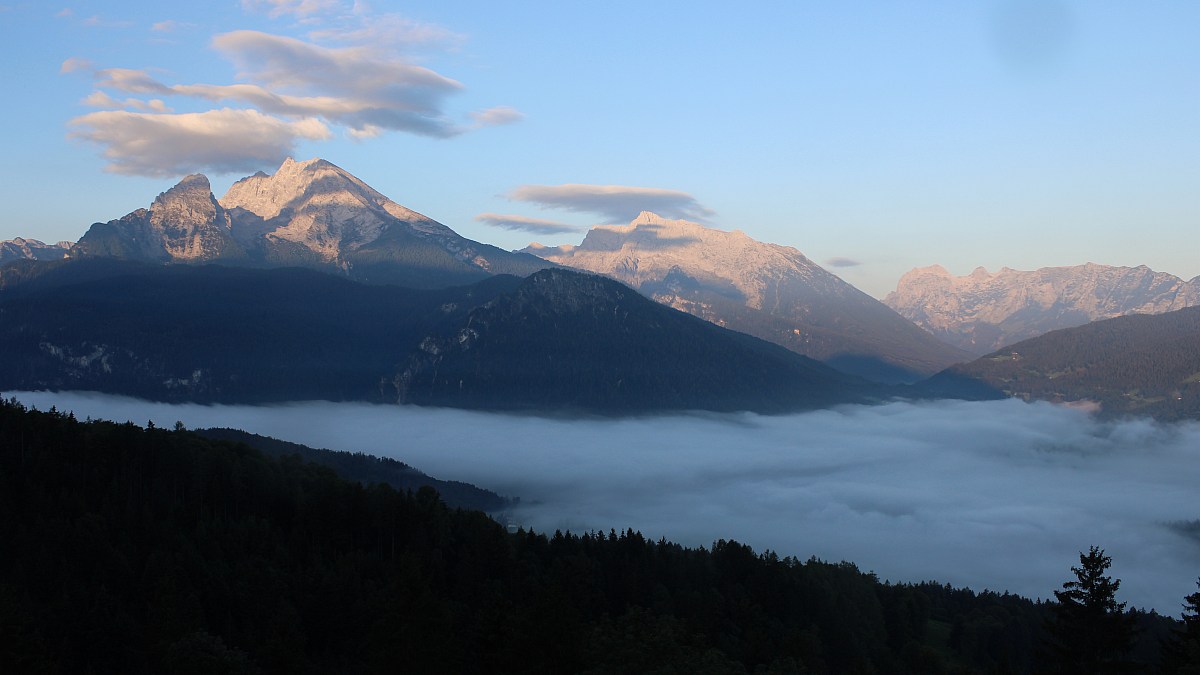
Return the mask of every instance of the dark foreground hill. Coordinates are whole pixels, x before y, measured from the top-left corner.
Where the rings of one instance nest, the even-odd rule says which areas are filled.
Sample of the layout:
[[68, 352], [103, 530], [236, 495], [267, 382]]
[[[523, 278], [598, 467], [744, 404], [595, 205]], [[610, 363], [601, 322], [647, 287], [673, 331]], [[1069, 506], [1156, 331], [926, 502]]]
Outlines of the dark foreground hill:
[[681, 409], [783, 411], [862, 400], [872, 393], [868, 386], [816, 362], [760, 340], [719, 328], [641, 297], [619, 283], [585, 273], [546, 269], [526, 279], [498, 275], [468, 286], [433, 290], [367, 285], [309, 270], [290, 268], [268, 270], [192, 265], [159, 266], [100, 259], [53, 264], [34, 263], [5, 267], [0, 282], [0, 387], [10, 389], [92, 390], [169, 401], [248, 403], [313, 399], [402, 403], [507, 410], [573, 410], [620, 413]]
[[[0, 672], [185, 673], [548, 672], [779, 673], [961, 673], [1030, 672], [1049, 606], [1013, 596], [954, 589], [936, 584], [889, 585], [847, 563], [800, 562], [724, 540], [698, 550], [646, 539], [639, 533], [511, 533], [479, 511], [449, 510], [428, 487], [415, 493], [345, 481], [329, 470], [288, 457], [272, 459], [243, 444], [206, 439], [195, 434], [96, 421], [82, 423], [60, 413], [28, 411], [14, 402], [0, 402], [0, 601]], [[1158, 640], [1173, 622], [1156, 615], [1137, 613], [1143, 631], [1135, 667], [1146, 673], [1158, 657]]]
[[400, 491], [417, 491], [424, 486], [435, 489], [446, 504], [453, 508], [467, 508], [493, 513], [502, 512], [513, 505], [511, 501], [495, 493], [468, 483], [434, 478], [398, 460], [357, 453], [314, 448], [236, 429], [224, 428], [206, 428], [193, 432], [208, 439], [243, 443], [270, 457], [280, 458], [294, 456], [303, 461], [332, 469], [342, 478], [367, 485], [384, 484]]
[[1146, 415], [1165, 420], [1200, 419], [1200, 308], [1189, 308], [1157, 315], [1136, 315], [1120, 317], [1057, 331], [1017, 343], [972, 362], [955, 366], [920, 385], [924, 390], [935, 394], [973, 398], [1001, 395], [1060, 402], [1096, 402], [1105, 416]]

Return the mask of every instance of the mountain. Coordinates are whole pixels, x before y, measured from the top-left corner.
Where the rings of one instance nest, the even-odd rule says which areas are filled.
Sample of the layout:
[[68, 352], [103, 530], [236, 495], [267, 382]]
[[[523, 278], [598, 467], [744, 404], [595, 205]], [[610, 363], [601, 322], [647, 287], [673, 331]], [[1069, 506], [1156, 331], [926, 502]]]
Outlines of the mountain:
[[1033, 271], [1021, 271], [1004, 268], [993, 274], [980, 267], [967, 276], [954, 276], [939, 266], [914, 269], [901, 278], [895, 291], [884, 299], [885, 304], [941, 339], [975, 355], [982, 355], [1004, 346], [1058, 329], [1082, 325], [1092, 321], [1137, 313], [1157, 314], [1200, 304], [1200, 278], [1187, 282], [1173, 275], [1157, 272], [1145, 267], [1114, 267], [1089, 263], [1080, 266], [1043, 268]]
[[1200, 306], [1154, 315], [1134, 315], [1098, 321], [1082, 326], [1054, 331], [1020, 342], [966, 364], [957, 365], [917, 386], [930, 395], [984, 398], [999, 395], [1098, 406], [1101, 414], [1111, 417], [1127, 414], [1149, 415], [1163, 420], [1200, 419]]
[[0, 266], [19, 260], [59, 260], [65, 258], [71, 246], [71, 242], [60, 242], [56, 244], [46, 244], [35, 239], [18, 238], [12, 240], [0, 241]]
[[247, 253], [233, 238], [230, 216], [212, 195], [208, 179], [199, 173], [186, 177], [174, 187], [159, 195], [148, 209], [139, 209], [118, 220], [94, 224], [69, 252], [72, 258], [96, 256], [153, 262], [204, 262], [245, 259]]
[[0, 297], [0, 389], [94, 390], [158, 400], [221, 403], [256, 403], [312, 399], [410, 403], [487, 409], [570, 410], [622, 413], [685, 409], [782, 411], [865, 399], [874, 392], [868, 386], [811, 360], [759, 340], [719, 328], [645, 299], [617, 282], [579, 272], [546, 269], [525, 279], [501, 274], [467, 286], [427, 290], [364, 284], [301, 268], [260, 270], [209, 265], [159, 265], [107, 259], [86, 259], [67, 264], [41, 263], [40, 269], [6, 268]]
[[535, 243], [523, 250], [555, 263], [603, 274], [624, 282], [657, 301], [722, 326], [744, 332], [837, 367], [846, 372], [883, 382], [913, 381], [969, 357], [942, 343], [872, 298], [817, 265], [793, 248], [755, 241], [741, 231], [725, 232], [682, 220], [669, 220], [645, 211], [627, 226], [598, 226], [591, 229], [579, 246], [545, 247]]
[[148, 262], [219, 263], [261, 267], [302, 266], [332, 272], [370, 283], [393, 283], [411, 287], [436, 288], [470, 283], [496, 274], [526, 275], [547, 266], [546, 262], [526, 254], [509, 252], [462, 237], [446, 226], [395, 203], [344, 170], [320, 158], [298, 163], [288, 158], [272, 176], [261, 172], [234, 183], [222, 199], [215, 200], [206, 177], [192, 174], [158, 197], [149, 209], [139, 209], [118, 220], [94, 224], [70, 251], [71, 258], [107, 257]]

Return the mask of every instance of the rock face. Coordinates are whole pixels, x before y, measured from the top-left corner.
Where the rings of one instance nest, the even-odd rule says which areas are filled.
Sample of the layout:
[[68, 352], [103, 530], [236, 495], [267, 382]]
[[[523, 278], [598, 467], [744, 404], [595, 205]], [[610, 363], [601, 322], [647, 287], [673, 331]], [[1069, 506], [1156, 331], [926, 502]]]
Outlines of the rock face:
[[440, 287], [468, 283], [499, 273], [528, 274], [547, 266], [546, 262], [529, 255], [513, 253], [466, 239], [438, 222], [395, 203], [343, 169], [319, 158], [300, 163], [288, 158], [273, 176], [261, 172], [236, 182], [220, 201], [214, 199], [206, 177], [194, 174], [158, 197], [149, 209], [139, 209], [118, 220], [93, 225], [70, 253], [71, 257], [106, 256], [138, 261], [195, 263], [214, 262], [272, 267], [302, 266], [340, 273], [361, 281], [398, 284], [416, 287]]
[[945, 345], [872, 298], [817, 265], [793, 248], [755, 241], [741, 231], [725, 232], [687, 221], [666, 219], [645, 211], [627, 226], [598, 226], [589, 231], [581, 245], [550, 248], [534, 244], [524, 250], [561, 265], [592, 271], [620, 280], [657, 301], [722, 326], [754, 335], [857, 375], [885, 382], [912, 381], [968, 357]]
[[59, 242], [55, 244], [46, 244], [37, 240], [18, 237], [12, 240], [0, 241], [0, 266], [16, 260], [60, 260], [65, 258], [72, 244], [68, 242]]
[[1082, 325], [1093, 321], [1131, 314], [1158, 314], [1200, 304], [1200, 278], [1188, 282], [1169, 274], [1156, 272], [1146, 267], [1114, 267], [1089, 263], [1081, 266], [1044, 268], [1033, 271], [1021, 271], [1004, 268], [993, 274], [980, 267], [967, 276], [954, 276], [938, 265], [912, 270], [900, 279], [897, 289], [883, 300], [887, 305], [944, 341], [977, 355], [983, 355], [1010, 344], [1055, 330]]

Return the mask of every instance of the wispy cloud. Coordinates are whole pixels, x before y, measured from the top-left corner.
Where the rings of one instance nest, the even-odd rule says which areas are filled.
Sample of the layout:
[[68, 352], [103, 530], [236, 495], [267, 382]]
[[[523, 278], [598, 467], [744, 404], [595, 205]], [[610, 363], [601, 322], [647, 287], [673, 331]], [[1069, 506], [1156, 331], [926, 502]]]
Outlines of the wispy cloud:
[[60, 73], [64, 74], [81, 71], [91, 71], [94, 67], [93, 63], [89, 60], [77, 57], [71, 57], [63, 61], [60, 67]]
[[665, 217], [704, 220], [714, 212], [703, 206], [691, 195], [685, 192], [667, 189], [605, 185], [565, 184], [556, 186], [536, 185], [526, 185], [518, 187], [508, 193], [510, 199], [538, 204], [544, 207], [597, 214], [613, 222], [623, 222], [632, 220], [642, 211], [651, 211]]
[[201, 170], [223, 173], [252, 171], [262, 166], [276, 165], [292, 153], [298, 139], [322, 140], [330, 137], [330, 131], [321, 121], [310, 118], [289, 122], [251, 110], [226, 109], [195, 113], [159, 114], [113, 110], [90, 113], [76, 118], [70, 122], [76, 130], [72, 136], [103, 146], [108, 171], [121, 174], [169, 177]]
[[166, 20], [154, 23], [151, 27], [151, 31], [165, 33], [174, 32], [179, 30], [183, 30], [195, 27], [195, 24], [173, 20]]
[[343, 4], [337, 0], [242, 0], [241, 4], [242, 8], [248, 11], [264, 13], [273, 18], [285, 16], [293, 16], [301, 19], [337, 9]]
[[583, 231], [585, 228], [548, 220], [533, 218], [517, 215], [506, 215], [491, 213], [483, 213], [475, 216], [475, 219], [488, 225], [514, 231], [522, 231], [549, 235]]
[[826, 260], [826, 265], [837, 268], [855, 267], [864, 264], [860, 261], [846, 257], [834, 257]]
[[145, 101], [139, 99], [129, 98], [122, 100], [117, 100], [106, 93], [101, 91], [95, 91], [81, 102], [91, 107], [106, 109], [127, 109], [162, 113], [173, 112], [161, 99], [152, 99]]
[[471, 118], [473, 119], [477, 128], [502, 125], [515, 123], [524, 119], [524, 114], [514, 108], [506, 106], [498, 106], [470, 113]]

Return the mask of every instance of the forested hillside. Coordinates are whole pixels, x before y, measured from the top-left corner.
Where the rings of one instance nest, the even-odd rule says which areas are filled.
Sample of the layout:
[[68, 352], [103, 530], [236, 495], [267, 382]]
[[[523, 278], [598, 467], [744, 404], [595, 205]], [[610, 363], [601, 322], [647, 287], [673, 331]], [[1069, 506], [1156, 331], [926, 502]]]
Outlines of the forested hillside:
[[990, 391], [1029, 399], [1059, 401], [1090, 401], [1100, 404], [1102, 415], [1113, 416], [1128, 414], [1149, 415], [1163, 420], [1200, 419], [1200, 308], [1189, 308], [1158, 315], [1135, 315], [1094, 322], [1084, 326], [1056, 331], [1012, 345], [969, 363], [953, 366], [920, 386], [934, 394], [986, 397]]
[[[633, 532], [511, 533], [479, 511], [449, 510], [429, 487], [415, 493], [349, 481], [296, 457], [269, 458], [243, 444], [207, 439], [184, 430], [142, 429], [129, 423], [81, 422], [61, 413], [29, 411], [13, 401], [0, 404], [0, 541], [0, 668], [3, 672], [192, 673], [521, 672], [844, 673], [1030, 672], [1051, 607], [1014, 596], [954, 589], [936, 584], [889, 585], [847, 563], [802, 562], [722, 540], [707, 549], [690, 549]], [[1154, 615], [1135, 615], [1143, 630], [1136, 654], [1145, 670], [1158, 656], [1158, 639], [1175, 623]]]

